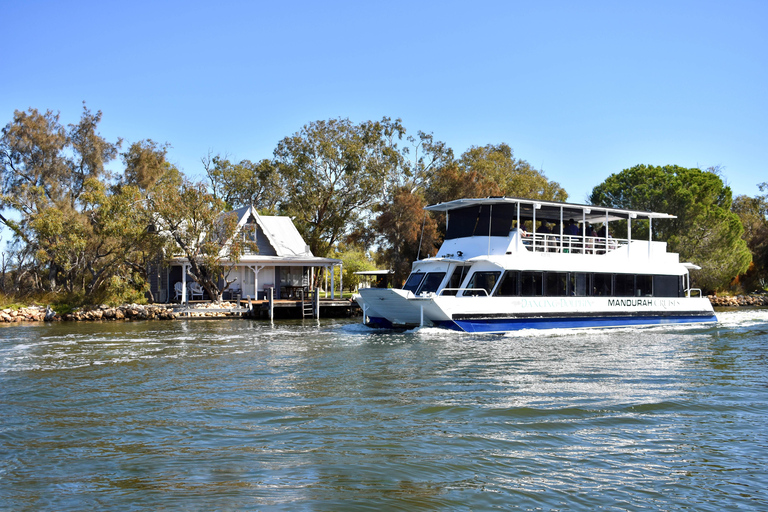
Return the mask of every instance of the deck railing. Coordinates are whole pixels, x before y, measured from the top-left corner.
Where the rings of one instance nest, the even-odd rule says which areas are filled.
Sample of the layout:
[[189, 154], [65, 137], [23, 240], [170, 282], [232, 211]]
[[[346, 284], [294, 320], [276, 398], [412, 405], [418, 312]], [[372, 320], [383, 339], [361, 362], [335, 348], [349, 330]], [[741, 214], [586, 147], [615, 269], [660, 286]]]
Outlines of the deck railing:
[[529, 234], [523, 237], [523, 244], [527, 250], [537, 252], [545, 252], [579, 254], [605, 254], [628, 244], [629, 240], [623, 239], [588, 236], [574, 235], [544, 234], [537, 233], [535, 234]]

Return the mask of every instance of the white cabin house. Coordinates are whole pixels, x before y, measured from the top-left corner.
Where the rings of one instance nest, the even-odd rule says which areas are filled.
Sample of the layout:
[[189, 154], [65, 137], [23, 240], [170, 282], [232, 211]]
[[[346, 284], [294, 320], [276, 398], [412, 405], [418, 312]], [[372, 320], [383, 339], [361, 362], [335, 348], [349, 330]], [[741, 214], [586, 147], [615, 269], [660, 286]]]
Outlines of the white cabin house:
[[[325, 269], [325, 276], [320, 276], [326, 292], [335, 297], [336, 286], [333, 269], [342, 266], [342, 260], [314, 256], [289, 217], [260, 215], [251, 205], [233, 211], [238, 217], [238, 227], [235, 236], [243, 236], [257, 243], [258, 252], [245, 252], [231, 269], [226, 281], [233, 281], [223, 295], [223, 299], [266, 299], [271, 288], [275, 299], [284, 299], [298, 298], [302, 292], [307, 293], [315, 275]], [[189, 263], [186, 257], [173, 257], [168, 264], [154, 268], [150, 277], [150, 284], [155, 300], [163, 302], [177, 302], [205, 297], [188, 274]], [[341, 281], [338, 286], [339, 292], [342, 285]], [[218, 288], [223, 288], [223, 280]]]

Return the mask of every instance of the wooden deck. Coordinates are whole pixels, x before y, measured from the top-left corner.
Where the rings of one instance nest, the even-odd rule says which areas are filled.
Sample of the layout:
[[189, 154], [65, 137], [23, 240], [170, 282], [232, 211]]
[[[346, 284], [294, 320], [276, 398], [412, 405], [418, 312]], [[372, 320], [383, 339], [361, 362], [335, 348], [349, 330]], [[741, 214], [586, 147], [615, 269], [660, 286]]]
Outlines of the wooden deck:
[[[180, 306], [175, 307], [175, 312], [191, 318], [213, 318], [219, 314], [226, 315], [225, 318], [237, 318], [270, 319], [270, 305], [269, 300], [262, 300], [244, 299], [239, 301], [238, 306], [233, 308], [199, 308]], [[281, 319], [294, 318], [314, 318], [316, 314], [313, 301], [309, 300], [283, 299], [274, 299], [272, 307], [273, 318]], [[319, 318], [340, 318], [353, 316], [360, 313], [360, 308], [355, 301], [348, 299], [337, 299], [321, 298], [319, 302]], [[209, 301], [190, 301], [190, 305], [207, 303]]]
[[[278, 299], [273, 300], [273, 313], [275, 318], [292, 318], [315, 317], [314, 303], [310, 301]], [[324, 318], [332, 317], [336, 318], [341, 317], [348, 317], [353, 315], [360, 309], [356, 302], [348, 299], [329, 299], [321, 298], [319, 302], [319, 317]], [[270, 310], [269, 300], [251, 300], [250, 316], [254, 318], [269, 318]], [[244, 304], [248, 307], [247, 303]]]

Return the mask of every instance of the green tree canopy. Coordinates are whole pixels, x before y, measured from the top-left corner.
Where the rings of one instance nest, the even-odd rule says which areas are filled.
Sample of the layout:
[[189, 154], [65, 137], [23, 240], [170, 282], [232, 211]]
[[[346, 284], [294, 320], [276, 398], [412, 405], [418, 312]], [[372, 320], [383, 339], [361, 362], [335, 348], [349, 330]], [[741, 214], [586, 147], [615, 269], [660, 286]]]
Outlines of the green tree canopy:
[[105, 210], [114, 210], [122, 200], [130, 202], [136, 199], [134, 191], [127, 190], [119, 194], [108, 193], [104, 184], [110, 178], [105, 166], [116, 157], [121, 141], [110, 143], [97, 133], [102, 113], [93, 113], [84, 105], [80, 121], [65, 128], [59, 123], [59, 115], [49, 111], [42, 113], [33, 108], [25, 112], [15, 111], [13, 120], [2, 130], [0, 141], [0, 171], [2, 175], [2, 210], [11, 214], [0, 216], [0, 220], [13, 231], [17, 242], [25, 244], [29, 254], [33, 254], [39, 270], [47, 268], [47, 274], [35, 280], [38, 286], [55, 291], [61, 288], [67, 291], [92, 294], [103, 286], [110, 276], [123, 272], [126, 252], [135, 245], [125, 239], [133, 231], [125, 225], [116, 228], [115, 223], [128, 218], [113, 219]]
[[211, 300], [218, 302], [222, 298], [218, 283], [221, 278], [225, 281], [225, 288], [230, 282], [228, 276], [236, 263], [247, 249], [257, 251], [256, 246], [240, 237], [235, 237], [238, 227], [237, 215], [233, 212], [223, 214], [224, 202], [209, 193], [205, 184], [192, 182], [185, 178], [179, 181], [170, 174], [158, 181], [148, 196], [148, 207], [156, 222], [158, 231], [165, 242], [166, 255], [170, 259], [179, 256], [185, 257], [189, 265], [188, 274], [204, 288]]
[[400, 188], [393, 196], [391, 203], [379, 214], [374, 225], [376, 233], [378, 233], [380, 246], [379, 258], [387, 262], [389, 269], [394, 271], [393, 280], [395, 284], [402, 284], [410, 272], [412, 262], [419, 258], [426, 257], [433, 253], [439, 241], [437, 223], [434, 217], [422, 209], [427, 205], [423, 197], [405, 188]]
[[732, 211], [738, 215], [744, 227], [744, 233], [743, 237], [753, 256], [753, 263], [744, 276], [740, 276], [740, 280], [746, 291], [761, 290], [768, 290], [768, 183], [758, 184], [759, 190], [764, 194], [751, 197], [742, 194], [734, 200]]
[[277, 167], [270, 159], [264, 159], [255, 164], [247, 159], [235, 164], [217, 154], [211, 158], [210, 154], [203, 162], [210, 184], [210, 188], [214, 196], [224, 201], [228, 208], [235, 209], [244, 206], [254, 206], [258, 211], [273, 213], [277, 212], [279, 205], [284, 198], [283, 186], [281, 182]]
[[400, 122], [385, 118], [381, 121], [354, 124], [347, 119], [335, 119], [310, 123], [299, 132], [280, 141], [275, 151], [275, 159], [278, 166], [285, 193], [280, 209], [282, 213], [291, 216], [314, 254], [321, 256], [329, 254], [334, 246], [371, 215], [371, 207], [385, 197], [387, 185], [400, 165], [401, 155], [393, 144], [403, 131]]
[[[678, 218], [657, 221], [652, 224], [656, 238], [668, 243], [670, 250], [679, 253], [683, 261], [691, 261], [701, 266], [702, 270], [695, 272], [691, 277], [697, 285], [707, 290], [724, 289], [733, 278], [742, 273], [748, 268], [751, 256], [742, 236], [743, 228], [738, 216], [731, 212], [732, 193], [714, 170], [689, 169], [676, 166], [659, 167], [639, 165], [610, 176], [594, 188], [589, 201], [596, 205], [668, 213]], [[633, 235], [640, 237], [647, 236], [648, 227], [633, 225]]]

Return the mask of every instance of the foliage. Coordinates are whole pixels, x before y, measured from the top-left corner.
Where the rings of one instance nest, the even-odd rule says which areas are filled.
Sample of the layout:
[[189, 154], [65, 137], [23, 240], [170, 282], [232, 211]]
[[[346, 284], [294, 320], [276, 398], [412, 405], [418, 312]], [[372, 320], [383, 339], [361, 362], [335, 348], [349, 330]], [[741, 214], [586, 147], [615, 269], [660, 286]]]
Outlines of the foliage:
[[264, 159], [256, 163], [247, 160], [243, 160], [236, 164], [218, 155], [213, 157], [209, 155], [203, 162], [210, 183], [211, 193], [217, 198], [223, 200], [227, 208], [234, 209], [244, 206], [254, 206], [258, 211], [273, 213], [277, 212], [278, 205], [284, 197], [283, 190], [277, 168], [271, 160]]
[[141, 191], [145, 192], [149, 189], [161, 178], [174, 170], [173, 166], [166, 160], [169, 144], [160, 144], [148, 139], [131, 144], [128, 150], [122, 156], [125, 167], [123, 180], [127, 184], [138, 187]]
[[160, 239], [165, 241], [165, 251], [170, 259], [180, 256], [187, 258], [189, 266], [188, 274], [204, 288], [211, 300], [218, 302], [222, 299], [218, 285], [219, 278], [225, 280], [225, 286], [231, 282], [228, 277], [235, 264], [246, 250], [257, 251], [254, 243], [234, 235], [238, 227], [237, 214], [231, 213], [222, 215], [224, 203], [209, 193], [203, 183], [194, 183], [185, 178], [179, 182], [171, 176], [166, 179], [160, 179], [148, 197], [148, 207], [155, 219], [160, 235]]
[[526, 161], [515, 158], [512, 150], [509, 145], [503, 143], [496, 145], [488, 145], [481, 147], [472, 147], [462, 154], [458, 162], [459, 171], [464, 174], [473, 173], [481, 178], [489, 189], [494, 189], [504, 196], [557, 201], [563, 201], [567, 199], [567, 194], [558, 183], [547, 179], [543, 172], [535, 169]]
[[397, 286], [401, 285], [410, 272], [412, 262], [420, 258], [427, 257], [434, 252], [439, 242], [437, 224], [436, 220], [422, 209], [427, 205], [423, 197], [401, 187], [393, 196], [391, 204], [376, 218], [375, 231], [380, 234], [381, 257], [389, 262], [390, 268], [394, 272], [393, 283]]
[[[376, 269], [375, 265], [371, 259], [367, 257], [363, 251], [352, 248], [335, 253], [333, 257], [342, 260], [343, 276], [343, 285], [351, 292], [355, 291], [359, 286], [363, 279], [358, 275], [353, 274], [356, 272], [372, 270]], [[339, 270], [337, 266], [334, 270], [336, 280], [339, 280]]]
[[[639, 165], [610, 176], [593, 190], [590, 198], [591, 204], [621, 208], [671, 213], [676, 219], [654, 221], [653, 226], [656, 238], [668, 243], [670, 250], [679, 253], [683, 261], [692, 261], [701, 266], [702, 270], [691, 275], [696, 285], [707, 290], [723, 289], [732, 279], [747, 270], [751, 257], [746, 244], [741, 237], [743, 228], [737, 215], [730, 211], [732, 200], [731, 192], [714, 170], [689, 169], [676, 166], [659, 167]], [[648, 227], [639, 224], [636, 229], [633, 223], [633, 236], [647, 237]]]
[[140, 197], [135, 187], [112, 188], [107, 185], [110, 175], [104, 166], [116, 157], [121, 141], [109, 143], [96, 132], [102, 117], [101, 112], [93, 113], [84, 106], [80, 121], [65, 128], [59, 122], [59, 115], [51, 112], [41, 113], [34, 109], [24, 112], [15, 112], [13, 121], [3, 129], [0, 150], [2, 178], [2, 209], [13, 214], [0, 219], [14, 234], [13, 249], [18, 258], [17, 277], [19, 286], [24, 273], [31, 278], [31, 284], [38, 289], [90, 295], [102, 290], [111, 276], [130, 274], [130, 254], [143, 242], [145, 223], [134, 204]]
[[301, 131], [280, 141], [275, 151], [275, 158], [286, 195], [281, 205], [281, 212], [292, 217], [297, 227], [315, 255], [324, 256], [351, 231], [351, 227], [364, 222], [372, 206], [384, 198], [387, 183], [391, 181], [401, 157], [393, 143], [404, 131], [399, 122], [386, 118], [378, 122], [367, 122], [356, 125], [345, 118], [314, 122], [304, 126]]
[[759, 190], [764, 194], [751, 197], [743, 195], [736, 197], [731, 210], [738, 215], [744, 227], [744, 233], [743, 237], [753, 256], [752, 264], [746, 273], [739, 278], [740, 283], [747, 291], [762, 290], [768, 290], [768, 183], [758, 184]]

